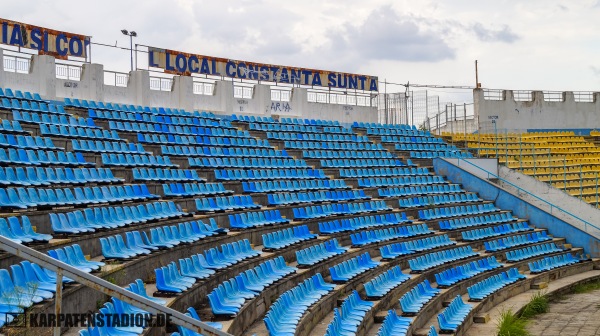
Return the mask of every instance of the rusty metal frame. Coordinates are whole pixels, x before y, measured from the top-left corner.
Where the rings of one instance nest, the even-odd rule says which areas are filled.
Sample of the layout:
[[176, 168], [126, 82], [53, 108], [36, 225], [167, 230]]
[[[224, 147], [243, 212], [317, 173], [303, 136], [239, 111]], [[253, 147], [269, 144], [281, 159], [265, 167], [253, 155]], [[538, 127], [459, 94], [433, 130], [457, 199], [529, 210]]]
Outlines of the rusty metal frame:
[[[152, 301], [109, 282], [103, 279], [79, 270], [71, 266], [26, 246], [15, 242], [5, 237], [0, 236], [0, 249], [29, 261], [57, 273], [57, 289], [55, 299], [55, 313], [60, 313], [62, 308], [62, 277], [67, 277], [83, 285], [130, 304], [147, 311], [152, 314], [169, 314], [173, 323], [188, 329], [207, 335], [230, 336], [230, 334], [214, 328], [205, 323], [185, 315], [171, 308], [162, 306]], [[60, 327], [54, 327], [54, 335], [60, 335]]]

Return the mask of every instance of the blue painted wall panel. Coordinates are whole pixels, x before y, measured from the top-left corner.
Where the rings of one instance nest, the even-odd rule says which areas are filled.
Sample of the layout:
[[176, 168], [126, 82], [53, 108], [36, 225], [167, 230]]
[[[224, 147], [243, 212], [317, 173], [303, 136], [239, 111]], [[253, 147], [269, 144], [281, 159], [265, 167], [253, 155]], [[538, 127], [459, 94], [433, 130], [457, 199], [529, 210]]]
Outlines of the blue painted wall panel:
[[540, 208], [521, 199], [513, 195], [489, 181], [482, 179], [451, 164], [441, 159], [434, 159], [433, 163], [436, 174], [444, 175], [451, 181], [455, 183], [460, 183], [466, 190], [478, 193], [482, 199], [493, 201], [497, 207], [506, 210], [511, 210], [513, 214], [519, 217], [528, 219], [530, 223], [540, 228], [544, 228], [548, 230], [550, 234], [559, 237], [564, 237], [575, 247], [582, 247], [586, 253], [594, 257], [600, 257], [600, 241], [587, 233], [556, 217]]

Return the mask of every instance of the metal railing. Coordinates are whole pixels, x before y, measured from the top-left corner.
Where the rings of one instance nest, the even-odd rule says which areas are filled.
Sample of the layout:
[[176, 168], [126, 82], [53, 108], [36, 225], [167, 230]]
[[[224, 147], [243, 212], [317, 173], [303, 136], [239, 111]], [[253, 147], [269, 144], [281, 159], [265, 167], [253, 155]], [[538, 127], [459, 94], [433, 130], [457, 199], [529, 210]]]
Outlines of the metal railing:
[[107, 85], [121, 87], [127, 87], [128, 83], [129, 75], [128, 73], [117, 72], [106, 70], [104, 72], [104, 84]]
[[82, 66], [66, 64], [58, 64], [57, 62], [56, 67], [56, 78], [63, 79], [79, 81], [81, 79], [82, 67]]
[[172, 89], [173, 79], [171, 78], [155, 77], [150, 77], [150, 88], [151, 90], [162, 91], [171, 91]]
[[[36, 264], [42, 267], [56, 272], [56, 283], [55, 310], [56, 317], [61, 314], [62, 306], [62, 278], [67, 277], [83, 285], [91, 288], [109, 296], [116, 298], [150, 313], [155, 315], [160, 314], [169, 315], [172, 323], [197, 332], [213, 335], [226, 336], [231, 335], [227, 333], [214, 328], [202, 322], [176, 311], [171, 308], [160, 305], [153, 301], [143, 297], [100, 278], [82, 271], [78, 269], [48, 256], [33, 249], [20, 244], [0, 235], [0, 248], [12, 254]], [[62, 327], [58, 326], [54, 328], [54, 335], [59, 336]]]
[[533, 100], [533, 96], [532, 91], [518, 90], [514, 90], [516, 91], [513, 91], [514, 100], [517, 101], [531, 101]]
[[28, 74], [30, 70], [31, 60], [30, 58], [18, 56], [4, 55], [3, 58], [3, 63], [4, 71], [11, 72]]
[[511, 182], [506, 180], [495, 174], [465, 159], [457, 158], [457, 166], [460, 167], [460, 163], [463, 162], [487, 174], [487, 179], [493, 178], [506, 184], [514, 188], [519, 192], [521, 192], [536, 199], [549, 206], [550, 214], [553, 214], [553, 210], [558, 211], [584, 224], [584, 230], [586, 233], [590, 233], [587, 229], [592, 228], [596, 230], [596, 231], [593, 235], [598, 238], [600, 231], [600, 227], [597, 226], [586, 220], [581, 218], [570, 212], [545, 200], [534, 194], [516, 185]]

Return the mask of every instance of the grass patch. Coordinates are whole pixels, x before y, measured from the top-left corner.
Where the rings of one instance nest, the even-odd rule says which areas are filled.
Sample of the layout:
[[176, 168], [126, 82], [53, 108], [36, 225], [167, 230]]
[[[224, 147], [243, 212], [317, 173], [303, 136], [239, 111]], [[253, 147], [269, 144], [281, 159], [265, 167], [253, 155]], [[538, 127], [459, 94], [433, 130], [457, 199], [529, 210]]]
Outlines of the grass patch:
[[590, 282], [582, 284], [578, 284], [573, 288], [573, 292], [577, 294], [587, 293], [596, 290], [600, 289], [600, 281], [593, 281], [595, 282]]
[[512, 309], [508, 309], [501, 312], [500, 318], [498, 322], [498, 329], [497, 336], [529, 336], [530, 334], [526, 329], [527, 321], [525, 318], [519, 317], [510, 310]]
[[549, 300], [545, 293], [541, 292], [536, 292], [538, 293], [533, 294], [530, 301], [524, 308], [521, 314], [521, 317], [527, 319], [539, 314], [546, 313], [549, 308]]

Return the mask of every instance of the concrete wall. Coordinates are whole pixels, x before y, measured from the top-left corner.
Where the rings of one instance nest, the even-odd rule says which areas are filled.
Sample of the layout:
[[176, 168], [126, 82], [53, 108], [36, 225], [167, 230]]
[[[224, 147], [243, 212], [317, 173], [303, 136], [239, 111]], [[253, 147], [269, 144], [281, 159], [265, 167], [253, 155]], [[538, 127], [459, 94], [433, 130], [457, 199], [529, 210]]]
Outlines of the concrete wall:
[[479, 121], [479, 132], [489, 132], [495, 128], [492, 123], [494, 119], [496, 129], [511, 132], [524, 132], [528, 130], [551, 130], [564, 129], [577, 130], [581, 129], [584, 134], [591, 129], [600, 128], [600, 92], [594, 92], [593, 97], [593, 102], [576, 102], [574, 92], [563, 92], [561, 101], [544, 101], [544, 91], [532, 91], [532, 101], [515, 101], [513, 90], [504, 90], [502, 94], [502, 100], [484, 100], [484, 89], [477, 89], [473, 91], [475, 108], [475, 114]]
[[[162, 91], [150, 90], [150, 73], [145, 70], [130, 71], [127, 87], [104, 85], [104, 66], [100, 64], [83, 64], [80, 81], [56, 79], [56, 65], [54, 57], [34, 55], [32, 60], [29, 74], [6, 72], [0, 66], [0, 87], [9, 88], [39, 93], [43, 98], [53, 100], [62, 100], [66, 97], [108, 102], [122, 103], [146, 106], [180, 108], [188, 111], [197, 110], [211, 111], [218, 114], [240, 114], [244, 115], [293, 117], [315, 119], [337, 120], [343, 123], [351, 123], [355, 121], [370, 122], [377, 122], [377, 107], [369, 107], [308, 102], [307, 88], [293, 88], [290, 102], [271, 102], [271, 85], [258, 84], [254, 85], [253, 96], [249, 99], [234, 98], [233, 81], [216, 81], [213, 95], [193, 94], [193, 77], [179, 76], [174, 77], [171, 91]], [[4, 57], [0, 48], [0, 58]]]
[[[530, 201], [512, 193], [500, 186], [466, 171], [463, 167], [459, 167], [446, 160], [437, 158], [433, 162], [435, 172], [440, 175], [444, 175], [452, 182], [461, 184], [464, 189], [478, 193], [483, 199], [492, 201], [499, 207], [506, 210], [510, 210], [517, 216], [521, 218], [527, 218], [534, 226], [547, 229], [549, 233], [558, 237], [566, 237], [568, 243], [572, 244], [576, 247], [582, 247], [586, 253], [596, 257], [600, 256], [600, 241], [590, 233], [597, 234], [596, 230], [588, 225], [580, 228], [561, 218], [555, 214], [556, 210], [549, 212]], [[592, 222], [595, 226], [600, 226], [597, 219]]]
[[[494, 176], [489, 176], [492, 174], [496, 176], [498, 175], [498, 160], [494, 158], [492, 159], [481, 159], [477, 158], [475, 159], [446, 159], [450, 162], [455, 165], [459, 166], [463, 169], [475, 175], [480, 178], [488, 179]], [[474, 165], [464, 164], [465, 161], [473, 164]], [[463, 163], [461, 166], [461, 161]], [[479, 167], [484, 169], [477, 168]]]

